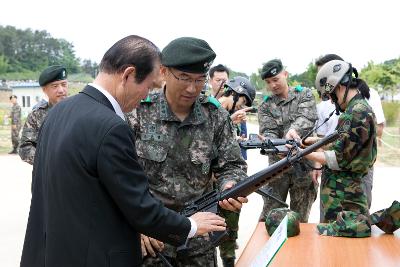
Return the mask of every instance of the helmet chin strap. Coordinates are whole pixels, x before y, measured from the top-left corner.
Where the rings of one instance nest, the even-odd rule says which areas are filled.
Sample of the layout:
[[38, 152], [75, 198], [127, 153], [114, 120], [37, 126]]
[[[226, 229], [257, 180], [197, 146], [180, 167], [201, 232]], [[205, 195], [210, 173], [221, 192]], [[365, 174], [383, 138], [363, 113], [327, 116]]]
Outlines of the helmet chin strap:
[[[356, 69], [352, 68], [351, 64], [350, 63], [350, 68], [347, 75], [348, 75], [349, 79], [346, 84], [346, 87], [345, 92], [342, 99], [342, 103], [340, 104], [338, 103], [338, 99], [335, 93], [336, 92], [333, 92], [330, 94], [332, 99], [334, 102], [336, 109], [336, 114], [339, 115], [339, 111], [344, 113], [344, 109], [339, 105], [347, 103], [346, 102], [347, 98], [350, 87], [353, 81], [353, 76], [352, 78], [353, 71], [355, 74], [357, 78], [358, 76], [358, 74]], [[335, 91], [338, 90], [337, 88]], [[341, 84], [340, 82], [339, 84]], [[343, 83], [342, 85], [344, 85]]]
[[330, 96], [332, 100], [334, 103], [336, 111], [336, 114], [338, 115], [341, 113], [339, 112], [344, 112], [344, 109], [341, 108], [339, 103], [338, 102], [338, 98], [336, 94], [335, 93], [336, 90], [330, 94]]

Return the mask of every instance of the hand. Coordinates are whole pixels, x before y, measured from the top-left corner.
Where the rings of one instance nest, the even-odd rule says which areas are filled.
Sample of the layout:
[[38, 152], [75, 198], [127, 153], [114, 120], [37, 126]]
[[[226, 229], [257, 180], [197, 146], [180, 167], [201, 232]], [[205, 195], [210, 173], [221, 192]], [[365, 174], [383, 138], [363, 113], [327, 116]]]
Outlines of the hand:
[[312, 178], [313, 182], [317, 185], [319, 185], [319, 178], [320, 178], [322, 174], [322, 169], [321, 171], [322, 166], [323, 165], [318, 162], [314, 162], [314, 168], [321, 169], [319, 170], [313, 170], [312, 173]]
[[142, 257], [147, 256], [148, 252], [152, 257], [156, 257], [156, 253], [155, 250], [160, 251], [164, 250], [164, 246], [163, 242], [157, 240], [153, 238], [145, 236], [146, 235], [141, 234], [141, 243]]
[[247, 117], [246, 112], [247, 112], [253, 109], [252, 107], [247, 107], [242, 109], [241, 109], [235, 112], [231, 115], [231, 118], [234, 124], [239, 124], [247, 120]]
[[196, 213], [189, 218], [193, 219], [196, 222], [197, 226], [197, 230], [195, 236], [203, 235], [206, 233], [216, 231], [223, 231], [227, 228], [226, 227], [225, 219], [213, 213], [209, 212], [200, 212]]
[[[242, 207], [242, 203], [247, 203], [248, 201], [247, 197], [238, 197], [237, 199], [229, 198], [230, 199], [225, 199], [219, 202], [220, 207], [226, 210], [236, 212], [240, 211]], [[232, 188], [235, 184], [235, 182], [231, 181], [229, 182], [227, 182], [223, 189], [224, 190], [226, 190]]]
[[313, 170], [312, 173], [312, 182], [313, 180], [314, 184], [319, 185], [319, 178], [321, 177], [322, 171], [320, 170]]
[[296, 140], [301, 139], [296, 130], [294, 129], [290, 129], [287, 133], [285, 137], [287, 139], [294, 139]]
[[311, 137], [307, 137], [302, 144], [305, 146], [308, 146], [313, 144], [322, 139], [320, 137], [312, 136]]

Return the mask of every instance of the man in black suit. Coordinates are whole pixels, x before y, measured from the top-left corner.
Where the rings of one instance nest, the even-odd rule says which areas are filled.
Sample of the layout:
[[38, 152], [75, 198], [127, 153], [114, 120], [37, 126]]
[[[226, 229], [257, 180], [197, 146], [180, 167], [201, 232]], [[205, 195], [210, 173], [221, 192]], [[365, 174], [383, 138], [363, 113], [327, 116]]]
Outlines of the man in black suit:
[[[86, 86], [82, 92], [60, 103], [50, 111], [40, 131], [33, 170], [32, 193], [31, 206], [21, 261], [21, 266], [141, 266], [142, 259], [139, 232], [174, 245], [183, 245], [186, 239], [212, 231], [221, 231], [225, 229], [224, 219], [212, 213], [198, 213], [188, 219], [164, 207], [160, 201], [154, 199], [149, 192], [147, 179], [137, 159], [132, 131], [125, 121], [123, 113], [132, 110], [147, 94], [152, 85], [153, 80], [159, 75], [160, 51], [153, 43], [139, 36], [129, 36], [115, 43], [105, 54], [100, 65], [100, 72], [93, 83]], [[242, 207], [240, 202], [235, 202], [238, 208]]]

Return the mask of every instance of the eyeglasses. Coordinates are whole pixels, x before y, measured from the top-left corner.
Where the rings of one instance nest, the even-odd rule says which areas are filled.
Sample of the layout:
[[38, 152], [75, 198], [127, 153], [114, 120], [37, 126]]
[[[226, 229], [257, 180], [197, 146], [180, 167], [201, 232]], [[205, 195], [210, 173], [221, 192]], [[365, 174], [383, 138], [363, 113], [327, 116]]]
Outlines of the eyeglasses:
[[207, 78], [198, 79], [186, 78], [178, 77], [173, 73], [171, 69], [169, 69], [169, 71], [174, 77], [177, 80], [183, 84], [187, 86], [191, 85], [194, 81], [194, 85], [197, 87], [203, 87], [208, 80]]

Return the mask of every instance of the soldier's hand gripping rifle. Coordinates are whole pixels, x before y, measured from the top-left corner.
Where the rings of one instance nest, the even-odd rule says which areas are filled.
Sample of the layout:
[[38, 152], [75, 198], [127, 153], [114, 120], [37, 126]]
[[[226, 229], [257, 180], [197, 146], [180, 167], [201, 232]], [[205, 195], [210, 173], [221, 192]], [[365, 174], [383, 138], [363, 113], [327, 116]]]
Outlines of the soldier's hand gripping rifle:
[[[244, 149], [261, 149], [259, 153], [263, 155], [272, 154], [287, 155], [289, 148], [285, 146], [288, 144], [300, 146], [300, 143], [294, 140], [280, 139], [269, 139], [261, 140], [257, 134], [249, 134], [248, 140], [239, 141], [239, 146]], [[268, 187], [269, 188], [258, 188], [255, 192], [266, 198], [269, 198], [274, 200], [286, 207], [288, 207], [288, 204], [272, 194], [272, 188]]]
[[257, 134], [250, 134], [248, 139], [249, 140], [239, 141], [239, 146], [244, 149], [261, 149], [259, 153], [263, 155], [272, 154], [287, 155], [289, 152], [289, 148], [285, 145], [288, 144], [294, 146], [300, 147], [300, 142], [292, 139], [276, 139], [266, 138], [265, 140], [261, 140], [258, 136]]
[[[335, 140], [340, 136], [336, 131], [331, 134], [326, 136], [319, 141], [309, 146], [304, 149], [300, 150], [296, 143], [290, 148], [286, 157], [262, 170], [239, 182], [232, 188], [222, 191], [212, 191], [195, 200], [185, 207], [181, 212], [184, 216], [189, 217], [197, 212], [204, 211], [212, 212], [218, 214], [219, 208], [218, 202], [225, 199], [242, 197], [246, 197], [267, 183], [273, 180], [273, 178], [286, 171], [294, 164], [302, 160], [305, 156], [318, 149]], [[227, 234], [225, 230], [224, 232], [213, 232], [209, 233], [211, 242], [214, 246], [218, 246], [219, 241]]]

